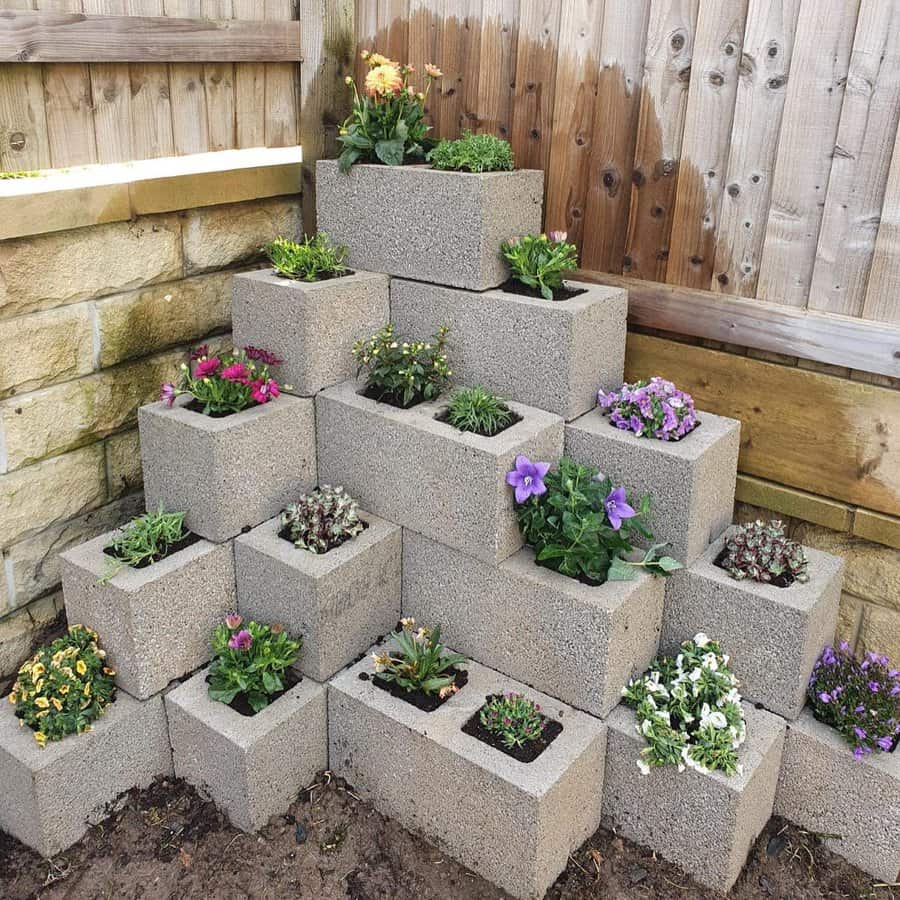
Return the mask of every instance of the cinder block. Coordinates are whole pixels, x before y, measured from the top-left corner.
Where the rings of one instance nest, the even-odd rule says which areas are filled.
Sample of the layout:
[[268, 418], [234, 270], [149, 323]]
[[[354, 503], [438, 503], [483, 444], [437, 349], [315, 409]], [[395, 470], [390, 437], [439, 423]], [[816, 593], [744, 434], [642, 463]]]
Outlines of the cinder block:
[[797, 720], [788, 724], [784, 753], [775, 804], [775, 813], [810, 831], [837, 836], [824, 839], [826, 846], [878, 880], [892, 884], [897, 880], [900, 867], [900, 753], [875, 753], [857, 761], [845, 740], [836, 731], [816, 719], [807, 707]]
[[366, 338], [380, 329], [390, 318], [389, 276], [361, 271], [341, 278], [309, 283], [279, 277], [272, 269], [235, 275], [232, 307], [234, 346], [254, 346], [270, 350], [285, 361], [274, 369], [275, 377], [297, 396], [312, 397], [322, 389], [355, 376], [356, 364], [351, 351], [355, 341]]
[[657, 542], [668, 541], [667, 553], [686, 565], [694, 561], [731, 524], [740, 439], [740, 422], [704, 412], [698, 413], [701, 425], [680, 441], [671, 442], [639, 437], [614, 427], [597, 408], [566, 426], [566, 453], [580, 463], [596, 466], [638, 495], [649, 493], [653, 499], [651, 527]]
[[191, 398], [180, 396], [171, 409], [161, 402], [142, 407], [138, 412], [147, 510], [155, 510], [161, 502], [166, 510], [187, 511], [186, 526], [210, 541], [223, 542], [277, 514], [284, 506], [317, 484], [316, 463], [315, 416], [313, 400], [281, 395], [277, 400], [217, 419], [186, 408]]
[[20, 726], [12, 705], [4, 701], [0, 706], [0, 828], [44, 856], [50, 857], [66, 849], [82, 837], [89, 826], [105, 818], [108, 806], [121, 794], [135, 787], [147, 788], [158, 775], [172, 775], [172, 758], [162, 697], [139, 702], [120, 690], [117, 698], [95, 722], [91, 731], [48, 744], [43, 750], [35, 743], [32, 729]]
[[318, 555], [296, 547], [278, 534], [282, 527], [278, 516], [235, 540], [235, 562], [237, 574], [239, 610], [245, 619], [283, 624], [289, 633], [303, 635], [303, 648], [298, 667], [306, 675], [318, 681], [327, 680], [395, 626], [401, 614], [401, 567], [402, 545], [400, 527], [362, 510], [359, 517], [369, 525], [361, 534], [325, 554]]
[[[621, 689], [630, 679], [645, 671], [656, 655], [663, 608], [664, 580], [645, 575], [632, 582], [609, 582], [595, 588], [535, 564], [533, 551], [526, 547], [496, 567], [405, 529], [403, 567], [403, 614], [424, 622], [440, 622], [444, 639], [462, 653], [591, 714], [604, 717], [621, 700]], [[514, 623], [508, 627], [497, 627], [504, 622]]]
[[570, 282], [567, 286], [587, 291], [566, 301], [554, 302], [496, 290], [480, 293], [396, 279], [391, 284], [391, 317], [400, 333], [411, 335], [432, 334], [442, 323], [450, 326], [448, 350], [455, 381], [465, 384], [482, 384], [499, 395], [558, 414], [569, 422], [595, 407], [598, 388], [621, 387], [624, 369], [627, 308], [627, 292], [618, 288]]
[[355, 165], [347, 175], [339, 173], [337, 161], [319, 161], [316, 168], [318, 228], [328, 233], [336, 243], [348, 246], [351, 267], [477, 290], [496, 287], [508, 279], [508, 269], [500, 253], [500, 243], [513, 236], [541, 232], [544, 175], [539, 169], [478, 174], [440, 171], [424, 166]]
[[815, 662], [825, 645], [833, 640], [840, 602], [843, 562], [841, 558], [807, 547], [810, 579], [805, 585], [797, 582], [786, 588], [732, 578], [714, 563], [724, 544], [724, 536], [687, 569], [676, 572], [667, 582], [660, 650], [665, 653], [675, 653], [683, 641], [702, 631], [715, 637], [730, 656], [730, 667], [739, 680], [742, 695], [789, 719], [795, 719], [803, 708], [808, 680]]
[[680, 772], [673, 766], [652, 769], [648, 775], [642, 775], [636, 764], [645, 742], [636, 732], [634, 711], [622, 704], [608, 717], [608, 743], [603, 801], [603, 821], [625, 837], [650, 848], [685, 871], [701, 884], [726, 893], [739, 876], [750, 849], [772, 814], [784, 740], [785, 722], [777, 716], [744, 704], [748, 738], [737, 753], [744, 773], [727, 778], [722, 772], [699, 773], [691, 769]]
[[264, 826], [270, 817], [284, 812], [303, 788], [313, 782], [316, 774], [327, 767], [327, 715], [325, 686], [306, 678], [253, 717], [244, 716], [222, 703], [208, 698], [207, 670], [203, 670], [165, 696], [176, 777], [184, 779], [206, 795], [227, 814], [232, 824], [243, 831], [252, 832]]
[[217, 545], [203, 539], [150, 566], [139, 569], [124, 567], [106, 584], [98, 583], [113, 559], [102, 551], [118, 532], [110, 532], [61, 554], [63, 587], [68, 621], [91, 627], [100, 632], [111, 664], [116, 670], [116, 684], [138, 699], [146, 699], [166, 687], [170, 682], [208, 662], [211, 653], [210, 640], [214, 628], [236, 605], [233, 555], [231, 542]]
[[[475, 663], [468, 663], [469, 683], [434, 712], [425, 712], [358, 677], [372, 668], [369, 657], [329, 682], [329, 760], [332, 771], [349, 781], [361, 795], [410, 830], [419, 831], [453, 857], [518, 898], [541, 898], [566, 865], [569, 854], [591, 835], [599, 824], [603, 778], [606, 728], [602, 722]], [[486, 696], [509, 690], [521, 692], [540, 703], [544, 714], [563, 723], [563, 731], [532, 763], [522, 763], [460, 730], [485, 702]]]
[[500, 562], [523, 546], [514, 510], [513, 493], [504, 480], [519, 453], [538, 460], [556, 461], [563, 451], [563, 421], [554, 414], [513, 403], [509, 407], [523, 419], [492, 438], [461, 432], [436, 418], [447, 406], [440, 399], [403, 410], [360, 396], [361, 385], [350, 381], [321, 392], [316, 399], [319, 448], [319, 472], [322, 483], [340, 484], [368, 510], [491, 563]]

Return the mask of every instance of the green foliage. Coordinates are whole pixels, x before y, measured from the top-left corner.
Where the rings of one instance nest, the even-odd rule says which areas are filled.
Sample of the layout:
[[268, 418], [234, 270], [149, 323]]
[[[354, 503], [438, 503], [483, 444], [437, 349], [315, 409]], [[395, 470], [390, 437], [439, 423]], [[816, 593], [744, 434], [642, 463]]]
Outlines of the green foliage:
[[106, 707], [115, 700], [114, 670], [105, 664], [106, 653], [99, 646], [97, 632], [80, 625], [72, 625], [64, 636], [41, 648], [20, 668], [8, 700], [15, 705], [15, 715], [26, 725], [33, 729], [35, 740], [43, 748], [47, 741], [58, 741], [69, 735], [90, 731], [91, 723], [102, 715]]
[[358, 516], [358, 503], [346, 493], [342, 487], [324, 486], [302, 496], [298, 502], [287, 507], [281, 514], [281, 526], [297, 547], [316, 554], [324, 554], [363, 532], [365, 526]]
[[650, 513], [651, 503], [649, 494], [642, 497], [632, 517], [622, 519], [618, 528], [614, 528], [607, 511], [607, 501], [613, 491], [613, 479], [598, 474], [597, 469], [581, 465], [564, 456], [556, 469], [545, 476], [546, 493], [530, 497], [515, 508], [524, 540], [535, 549], [538, 563], [570, 577], [601, 583], [609, 580], [628, 580], [635, 577], [640, 568], [656, 574], [667, 574], [681, 567], [673, 558], [656, 556], [662, 544], [653, 547], [641, 562], [626, 563], [618, 559], [632, 552], [634, 538], [653, 539], [645, 523]]
[[440, 641], [441, 631], [438, 625], [433, 629], [421, 627], [414, 632], [415, 619], [402, 619], [401, 629], [390, 634], [399, 649], [393, 653], [383, 650], [373, 654], [376, 677], [386, 682], [396, 683], [407, 692], [421, 691], [429, 695], [438, 693], [442, 698], [456, 692], [455, 675], [451, 670], [467, 661], [464, 656], [454, 653], [444, 653], [445, 648]]
[[269, 705], [271, 696], [285, 690], [284, 674], [297, 660], [302, 643], [300, 639], [294, 640], [286, 634], [281, 626], [269, 626], [251, 622], [244, 628], [241, 616], [227, 616], [225, 622], [216, 627], [212, 640], [213, 658], [209, 671], [209, 699], [229, 704], [239, 695], [244, 695], [255, 713]]
[[447, 415], [449, 423], [461, 431], [472, 432], [485, 436], [493, 436], [508, 427], [514, 421], [514, 415], [505, 402], [481, 386], [458, 389], [450, 399]]
[[802, 582], [808, 581], [808, 560], [802, 546], [785, 535], [783, 525], [780, 521], [756, 522], [741, 527], [725, 541], [725, 555], [719, 564], [736, 580], [750, 579], [762, 583], [770, 583], [779, 579]]
[[546, 300], [553, 300], [554, 291], [562, 287], [565, 274], [578, 268], [577, 247], [566, 242], [567, 235], [563, 232], [552, 232], [549, 237], [545, 234], [516, 237], [501, 243], [501, 251], [510, 267], [512, 277], [529, 287], [539, 291]]
[[185, 512], [165, 513], [161, 503], [156, 511], [148, 513], [131, 521], [105, 548], [114, 552], [115, 557], [110, 557], [99, 583], [106, 584], [123, 568], [152, 564], [161, 560], [169, 553], [169, 548], [185, 538], [189, 533], [184, 525]]
[[428, 160], [436, 169], [477, 173], [499, 171], [509, 171], [514, 169], [514, 155], [510, 143], [490, 134], [474, 134], [470, 131], [466, 131], [461, 139], [455, 140], [442, 140], [428, 155]]
[[386, 165], [399, 166], [407, 159], [423, 159], [434, 142], [426, 137], [431, 128], [425, 122], [425, 103], [433, 81], [443, 76], [439, 69], [429, 64], [426, 69], [424, 90], [418, 91], [409, 83], [414, 70], [410, 65], [402, 65], [379, 54], [364, 51], [362, 56], [369, 68], [361, 91], [350, 75], [345, 82], [353, 89], [353, 105], [351, 113], [340, 130], [338, 140], [344, 146], [339, 158], [339, 169], [346, 174], [356, 162], [380, 162]]
[[358, 364], [357, 377], [365, 369], [367, 389], [375, 395], [375, 399], [406, 407], [422, 400], [431, 400], [439, 395], [451, 374], [445, 352], [448, 327], [443, 325], [430, 341], [405, 341], [395, 335], [394, 325], [388, 324], [369, 339], [357, 341], [352, 351]]
[[278, 274], [286, 278], [310, 282], [326, 277], [334, 277], [342, 275], [348, 271], [345, 263], [348, 253], [347, 246], [333, 245], [325, 232], [319, 232], [300, 243], [279, 237], [264, 247], [264, 251]]
[[479, 716], [482, 726], [491, 733], [499, 736], [504, 746], [510, 749], [523, 746], [540, 738], [546, 726], [546, 721], [540, 711], [540, 705], [517, 693], [509, 692], [491, 698], [480, 710]]

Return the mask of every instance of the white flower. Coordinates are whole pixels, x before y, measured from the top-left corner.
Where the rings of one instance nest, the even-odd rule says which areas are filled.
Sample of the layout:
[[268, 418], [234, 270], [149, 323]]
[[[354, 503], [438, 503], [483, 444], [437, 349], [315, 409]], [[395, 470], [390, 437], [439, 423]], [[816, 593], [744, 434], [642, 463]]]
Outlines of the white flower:
[[702, 648], [707, 646], [710, 642], [710, 639], [705, 633], [701, 632], [696, 634], [693, 640], [694, 644], [698, 647]]
[[689, 673], [688, 677], [691, 682], [695, 683], [699, 681], [702, 676], [702, 668], [696, 667]]
[[650, 766], [642, 759], [637, 759], [637, 765], [642, 775], [649, 775], [650, 771]]
[[723, 729], [727, 727], [727, 720], [723, 713], [715, 711], [708, 716], [707, 722], [718, 730]]
[[643, 736], [647, 736], [652, 729], [652, 723], [650, 719], [645, 719], [641, 724], [640, 730]]
[[679, 763], [677, 767], [678, 772], [681, 773], [685, 771], [686, 769], [685, 765], [683, 763]]
[[702, 658], [702, 665], [706, 668], [712, 671], [718, 671], [718, 660], [715, 654], [711, 653], [707, 653]]

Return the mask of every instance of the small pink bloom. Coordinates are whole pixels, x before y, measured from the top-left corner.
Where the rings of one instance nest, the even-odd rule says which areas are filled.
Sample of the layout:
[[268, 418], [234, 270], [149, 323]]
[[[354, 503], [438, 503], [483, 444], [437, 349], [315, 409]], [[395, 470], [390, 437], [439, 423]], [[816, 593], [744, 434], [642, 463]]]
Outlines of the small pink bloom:
[[264, 404], [276, 398], [280, 395], [280, 391], [276, 382], [272, 378], [265, 381], [259, 379], [251, 383], [251, 391], [254, 401], [259, 404]]
[[233, 382], [247, 385], [249, 372], [243, 363], [235, 363], [221, 370], [220, 376], [224, 379]]
[[221, 363], [219, 357], [214, 357], [207, 359], [202, 359], [198, 361], [194, 371], [194, 378], [201, 379], [207, 377], [216, 373]]
[[280, 365], [283, 361], [281, 358], [267, 350], [250, 346], [244, 348], [245, 355], [250, 359], [268, 365], [273, 366]]
[[160, 393], [160, 398], [169, 407], [173, 406], [176, 396], [176, 390], [173, 384], [167, 383], [162, 386]]
[[567, 231], [556, 230], [558, 231], [552, 231], [549, 236], [551, 240], [556, 243], [565, 243], [567, 240]]
[[231, 638], [228, 643], [229, 648], [241, 651], [246, 651], [250, 649], [253, 642], [253, 638], [249, 631], [245, 629], [234, 634]]
[[191, 360], [198, 360], [208, 356], [209, 351], [209, 347], [206, 343], [192, 350], [190, 356]]
[[243, 621], [243, 617], [238, 614], [230, 614], [225, 616], [225, 622], [228, 628], [233, 631], [239, 628]]

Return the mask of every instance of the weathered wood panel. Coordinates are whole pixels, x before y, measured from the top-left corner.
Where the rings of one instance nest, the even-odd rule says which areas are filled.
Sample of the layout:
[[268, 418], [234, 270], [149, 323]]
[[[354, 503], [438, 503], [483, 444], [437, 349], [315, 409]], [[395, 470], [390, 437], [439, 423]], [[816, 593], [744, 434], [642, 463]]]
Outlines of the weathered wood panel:
[[895, 141], [891, 166], [887, 184], [863, 311], [864, 318], [900, 324], [900, 131], [898, 131]]

